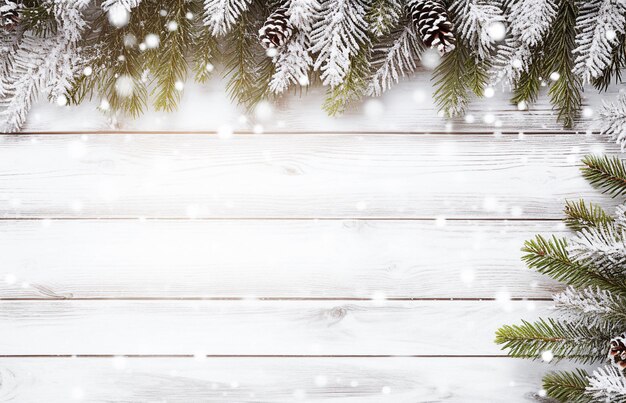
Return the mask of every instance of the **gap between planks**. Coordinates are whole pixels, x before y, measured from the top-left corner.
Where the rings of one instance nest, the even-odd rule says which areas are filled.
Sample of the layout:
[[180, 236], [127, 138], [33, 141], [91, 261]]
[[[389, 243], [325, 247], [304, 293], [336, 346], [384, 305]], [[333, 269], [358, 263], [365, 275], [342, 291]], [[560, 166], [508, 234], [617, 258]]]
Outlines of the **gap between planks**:
[[[564, 130], [560, 131], [550, 130], [532, 130], [528, 131], [522, 130], [515, 131], [509, 130], [499, 131], [489, 132], [484, 130], [478, 131], [393, 131], [389, 130], [381, 131], [347, 131], [335, 130], [333, 131], [279, 131], [265, 132], [261, 134], [250, 131], [234, 131], [232, 136], [258, 136], [260, 137], [268, 135], [298, 135], [311, 136], [344, 135], [354, 136], [367, 135], [402, 135], [411, 136], [434, 135], [458, 136], [467, 135], [486, 136], [493, 137], [495, 132], [501, 135], [516, 135], [521, 132], [525, 135], [574, 135], [583, 133], [591, 135], [600, 135], [601, 131], [571, 130]], [[204, 135], [217, 136], [217, 131], [180, 131], [112, 130], [91, 131], [88, 130], [84, 131], [28, 131], [9, 134], [5, 133], [0, 136], [18, 136], [22, 135], [27, 136], [32, 135], [36, 136], [51, 135]]]

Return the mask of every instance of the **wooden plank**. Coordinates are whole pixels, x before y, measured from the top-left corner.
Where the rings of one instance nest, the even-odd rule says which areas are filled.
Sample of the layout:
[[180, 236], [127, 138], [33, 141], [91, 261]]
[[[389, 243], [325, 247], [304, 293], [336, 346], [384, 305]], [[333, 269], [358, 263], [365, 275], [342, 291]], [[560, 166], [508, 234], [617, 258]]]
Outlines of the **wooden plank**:
[[356, 403], [367, 402], [385, 403], [446, 402], [470, 403], [506, 401], [510, 403], [525, 402], [537, 399], [543, 373], [553, 369], [565, 369], [570, 366], [562, 363], [557, 365], [503, 358], [305, 358], [212, 358], [199, 361], [187, 358], [0, 358], [0, 397], [12, 401], [62, 403], [78, 400], [93, 402], [240, 402], [291, 402], [295, 401]]
[[564, 199], [584, 197], [589, 200], [614, 205], [615, 201], [598, 195], [579, 174], [579, 160], [583, 154], [599, 149], [598, 140], [590, 136], [567, 134], [527, 135], [521, 139], [516, 135], [491, 136], [409, 135], [285, 135], [242, 136], [226, 139], [205, 135], [112, 135], [90, 136], [69, 135], [3, 136], [0, 145], [0, 217], [138, 217], [227, 218], [231, 217], [284, 218], [360, 217], [371, 218], [432, 218], [441, 216], [463, 218], [561, 218]]
[[[330, 131], [445, 131], [542, 130], [561, 131], [563, 126], [557, 122], [548, 98], [544, 93], [530, 111], [521, 111], [509, 102], [510, 94], [497, 90], [495, 97], [472, 101], [468, 113], [472, 118], [448, 121], [439, 114], [433, 100], [432, 93], [431, 72], [422, 71], [391, 90], [382, 98], [358, 104], [344, 115], [338, 118], [328, 116], [321, 108], [326, 92], [325, 88], [310, 88], [304, 96], [294, 95], [286, 96], [270, 113], [264, 112], [261, 119], [254, 113], [246, 115], [244, 110], [233, 105], [224, 88], [225, 80], [212, 80], [205, 86], [187, 83], [178, 111], [171, 113], [149, 111], [139, 119], [120, 117], [111, 119], [97, 110], [99, 100], [76, 107], [62, 107], [43, 101], [34, 107], [27, 120], [26, 131], [107, 130], [114, 129], [146, 131], [153, 130], [217, 130], [224, 125], [229, 125], [238, 130], [252, 130], [256, 124], [261, 124], [266, 131], [298, 132], [315, 130]], [[590, 88], [584, 93], [583, 102], [594, 110], [601, 105], [601, 100], [611, 100], [616, 97], [620, 86], [611, 86], [605, 94]], [[577, 129], [585, 131], [594, 115], [581, 119]]]
[[0, 298], [123, 298], [146, 297], [195, 298], [277, 297], [298, 298], [371, 298], [377, 295], [385, 295], [390, 298], [492, 298], [499, 292], [507, 291], [513, 298], [548, 298], [560, 285], [525, 267], [520, 259], [523, 242], [538, 233], [564, 235], [566, 231], [559, 222], [450, 221], [444, 224], [436, 221], [288, 220], [191, 220], [18, 220], [0, 222], [0, 281]]
[[532, 320], [539, 315], [546, 315], [552, 303], [539, 301], [297, 301], [239, 301], [119, 300], [103, 301], [83, 300], [77, 301], [45, 300], [41, 301], [0, 301], [0, 355], [133, 354], [285, 355], [496, 355], [502, 353], [493, 342], [495, 331], [501, 324], [517, 322], [522, 318]]

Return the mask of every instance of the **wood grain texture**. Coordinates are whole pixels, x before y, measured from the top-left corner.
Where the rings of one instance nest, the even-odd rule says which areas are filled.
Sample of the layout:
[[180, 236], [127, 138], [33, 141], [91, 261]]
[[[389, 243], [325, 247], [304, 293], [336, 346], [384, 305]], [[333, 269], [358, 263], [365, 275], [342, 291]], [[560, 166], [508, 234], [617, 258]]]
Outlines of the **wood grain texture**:
[[237, 298], [253, 296], [265, 298], [371, 298], [379, 294], [392, 298], [493, 298], [497, 293], [507, 291], [514, 298], [549, 298], [559, 285], [525, 267], [520, 258], [523, 242], [538, 233], [563, 236], [567, 233], [560, 223], [551, 221], [450, 221], [443, 223], [435, 221], [289, 220], [202, 220], [190, 221], [168, 220], [20, 220], [0, 222], [0, 277], [11, 276], [9, 282], [0, 282], [0, 298], [122, 298], [145, 297], [194, 298]]
[[498, 355], [503, 353], [493, 342], [495, 330], [503, 324], [535, 319], [539, 315], [546, 315], [552, 303], [537, 301], [323, 301], [184, 301], [168, 300], [146, 301], [72, 301], [0, 301], [0, 355], [128, 354], [285, 355]]
[[115, 135], [87, 136], [71, 135], [3, 136], [0, 145], [0, 217], [10, 218], [27, 217], [126, 217], [237, 218], [246, 217], [269, 218], [353, 218], [432, 218], [440, 216], [462, 218], [561, 218], [564, 199], [584, 198], [611, 206], [617, 203], [593, 190], [579, 174], [579, 160], [584, 153], [602, 150], [593, 136], [566, 134], [527, 135], [521, 139], [516, 135], [491, 136], [485, 135], [285, 135], [238, 136], [228, 139], [205, 135]]
[[[484, 131], [505, 130], [562, 131], [562, 125], [556, 121], [556, 116], [545, 93], [541, 95], [537, 103], [528, 111], [519, 111], [516, 106], [509, 102], [510, 94], [497, 90], [494, 98], [475, 100], [471, 103], [468, 113], [472, 119], [461, 118], [448, 121], [439, 114], [432, 97], [431, 71], [421, 71], [409, 80], [405, 80], [379, 99], [358, 104], [341, 117], [329, 117], [321, 108], [326, 92], [325, 88], [311, 88], [301, 97], [296, 95], [286, 96], [267, 118], [259, 119], [257, 113], [246, 114], [244, 110], [233, 105], [224, 88], [225, 80], [219, 78], [211, 81], [205, 86], [187, 83], [177, 112], [167, 113], [150, 111], [138, 120], [125, 117], [109, 118], [97, 110], [99, 100], [76, 107], [62, 107], [42, 101], [34, 107], [28, 118], [24, 131], [110, 130], [115, 129], [145, 131], [156, 130], [217, 130], [226, 124], [237, 130], [252, 130], [256, 124], [261, 124], [266, 131], [295, 133], [305, 131], [375, 131], [379, 132], [400, 131]], [[607, 94], [588, 87], [583, 96], [583, 103], [594, 109], [600, 107], [602, 99], [611, 100], [617, 96], [620, 86], [610, 86]], [[580, 121], [576, 128], [583, 130], [594, 126], [591, 122], [592, 117]]]
[[305, 401], [309, 402], [394, 403], [440, 402], [473, 403], [498, 402], [517, 403], [537, 401], [543, 373], [551, 369], [566, 369], [568, 364], [550, 365], [544, 363], [500, 358], [447, 358], [443, 359], [423, 358], [282, 358], [212, 358], [201, 360], [186, 358], [0, 358], [0, 401], [64, 403], [77, 400], [89, 402], [246, 402], [253, 403]]

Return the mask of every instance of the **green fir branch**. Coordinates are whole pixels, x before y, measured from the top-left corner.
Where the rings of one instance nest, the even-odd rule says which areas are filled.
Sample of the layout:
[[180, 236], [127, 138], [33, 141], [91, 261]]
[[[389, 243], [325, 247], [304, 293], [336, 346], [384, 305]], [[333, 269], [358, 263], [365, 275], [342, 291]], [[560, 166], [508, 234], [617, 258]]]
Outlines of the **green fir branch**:
[[345, 77], [343, 82], [339, 85], [328, 89], [326, 98], [322, 107], [331, 116], [335, 116], [344, 113], [349, 104], [359, 101], [363, 97], [367, 89], [371, 73], [369, 61], [369, 56], [372, 50], [371, 41], [360, 46], [358, 53], [351, 57], [350, 63], [350, 67]]
[[484, 89], [487, 85], [489, 78], [489, 67], [486, 62], [477, 60], [471, 55], [470, 51], [462, 41], [458, 41], [455, 49], [447, 55], [434, 71], [433, 78], [436, 89], [434, 93], [434, 98], [439, 110], [443, 112], [446, 117], [453, 117], [460, 116], [464, 114], [471, 98], [471, 92], [482, 98]]
[[613, 51], [611, 61], [611, 63], [603, 70], [602, 75], [593, 79], [592, 82], [593, 86], [600, 91], [606, 91], [611, 83], [620, 83], [622, 80], [622, 70], [626, 65], [626, 36], [622, 33], [617, 33], [618, 44]]
[[596, 204], [592, 203], [587, 204], [582, 199], [576, 202], [570, 201], [566, 201], [566, 205], [564, 211], [566, 215], [565, 223], [571, 230], [578, 231], [588, 228], [608, 227], [614, 223], [614, 219], [605, 212], [603, 208]]
[[561, 322], [551, 319], [540, 319], [533, 323], [522, 321], [522, 325], [504, 325], [496, 333], [496, 344], [502, 345], [502, 350], [509, 350], [508, 354], [513, 357], [539, 359], [544, 352], [550, 352], [557, 359], [567, 358], [584, 363], [590, 363], [603, 359], [608, 343], [613, 336], [609, 327], [579, 326], [573, 323]]
[[[226, 88], [232, 98], [248, 110], [252, 110], [258, 103], [270, 95], [268, 87], [274, 71], [274, 65], [263, 49], [258, 40], [258, 29], [260, 25], [259, 21], [264, 21], [268, 13], [268, 9], [258, 1], [251, 5], [247, 11], [243, 13], [232, 28], [231, 33], [227, 36], [226, 49], [224, 53], [225, 63], [225, 74], [228, 78]], [[254, 20], [258, 16], [261, 20]]]
[[401, 15], [402, 15], [402, 3], [397, 0], [372, 0], [368, 11], [364, 19], [368, 22], [369, 30], [373, 35], [375, 37], [380, 37], [389, 34], [393, 28], [397, 25]]
[[577, 369], [573, 371], [562, 371], [549, 373], [543, 377], [543, 388], [547, 393], [548, 396], [561, 402], [582, 403], [589, 403], [593, 400], [586, 393], [586, 388], [589, 384], [589, 374], [585, 371], [581, 369]]
[[535, 103], [538, 98], [541, 87], [541, 82], [543, 71], [543, 59], [540, 52], [533, 52], [532, 61], [528, 67], [528, 71], [523, 71], [513, 85], [511, 102], [516, 105], [522, 102], [529, 104]]
[[586, 165], [581, 168], [584, 178], [588, 180], [593, 186], [599, 189], [604, 193], [608, 194], [614, 197], [626, 195], [626, 167], [622, 161], [616, 156], [613, 157], [589, 155], [584, 158], [582, 162]]
[[626, 296], [626, 279], [615, 277], [607, 277], [584, 266], [579, 263], [572, 261], [568, 255], [567, 248], [567, 241], [554, 236], [549, 240], [538, 234], [535, 239], [526, 241], [522, 250], [526, 254], [521, 258], [529, 267], [549, 276], [556, 280], [578, 288], [583, 288], [591, 286], [599, 287], [600, 289], [609, 291], [621, 296]]
[[574, 63], [573, 51], [576, 47], [575, 40], [576, 35], [575, 24], [578, 11], [574, 1], [566, 0], [560, 2], [555, 22], [550, 35], [546, 38], [545, 51], [545, 66], [544, 77], [548, 77], [553, 73], [559, 73], [559, 78], [550, 86], [549, 93], [551, 102], [558, 112], [557, 120], [567, 127], [572, 127], [579, 115], [582, 103], [582, 81], [577, 75], [573, 73]]
[[[149, 66], [154, 78], [155, 85], [152, 91], [154, 97], [154, 105], [156, 110], [174, 111], [181, 97], [181, 90], [176, 88], [177, 82], [184, 83], [187, 75], [187, 67], [186, 54], [188, 53], [193, 40], [192, 32], [193, 26], [191, 20], [185, 16], [192, 11], [187, 0], [168, 1], [167, 15], [160, 18], [161, 26], [157, 32], [162, 32], [160, 46], [156, 49], [149, 52], [150, 57]], [[177, 23], [177, 28], [172, 30], [167, 27], [172, 23]]]

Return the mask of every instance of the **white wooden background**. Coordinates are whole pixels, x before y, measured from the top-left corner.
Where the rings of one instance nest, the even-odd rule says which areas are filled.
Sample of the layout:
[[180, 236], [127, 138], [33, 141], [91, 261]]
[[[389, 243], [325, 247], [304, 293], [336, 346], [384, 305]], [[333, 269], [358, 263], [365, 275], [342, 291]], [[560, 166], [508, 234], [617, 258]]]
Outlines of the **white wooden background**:
[[[516, 111], [503, 94], [474, 104], [470, 119], [446, 123], [433, 108], [427, 74], [423, 73], [392, 90], [380, 103], [370, 102], [338, 119], [327, 118], [319, 108], [322, 92], [314, 88], [305, 98], [291, 97], [270, 114], [266, 110], [246, 120], [227, 101], [219, 82], [186, 90], [180, 112], [169, 115], [150, 113], [138, 121], [118, 120], [111, 123], [90, 104], [71, 109], [43, 103], [34, 108], [24, 134], [0, 136], [0, 358], [0, 401], [23, 402], [244, 402], [519, 402], [539, 400], [540, 378], [547, 370], [567, 366], [508, 359], [492, 341], [499, 325], [550, 314], [550, 295], [562, 286], [523, 267], [520, 246], [535, 234], [566, 233], [559, 221], [564, 200], [585, 197], [611, 207], [614, 202], [595, 193], [579, 175], [579, 158], [589, 152], [616, 151], [582, 122], [576, 131], [562, 131], [544, 98], [529, 112]], [[589, 116], [599, 104], [599, 95], [588, 93]], [[227, 126], [237, 131], [233, 136], [218, 136]]]

